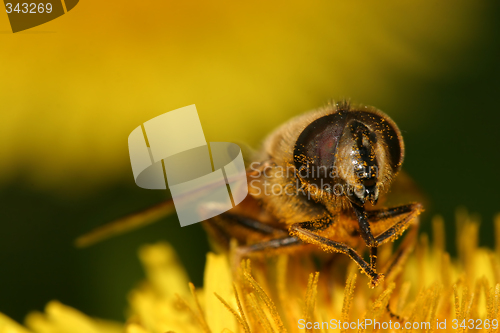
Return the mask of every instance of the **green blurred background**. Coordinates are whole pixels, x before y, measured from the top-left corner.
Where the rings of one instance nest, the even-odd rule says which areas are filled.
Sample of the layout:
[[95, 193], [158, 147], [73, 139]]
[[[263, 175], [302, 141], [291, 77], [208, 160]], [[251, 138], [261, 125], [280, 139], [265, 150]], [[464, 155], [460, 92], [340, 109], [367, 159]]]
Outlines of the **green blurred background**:
[[130, 2], [83, 0], [71, 12], [54, 21], [25, 32], [11, 34], [6, 13], [0, 16], [0, 311], [21, 322], [28, 311], [41, 309], [53, 298], [93, 316], [124, 320], [127, 292], [144, 277], [136, 255], [140, 245], [165, 239], [175, 246], [193, 282], [201, 286], [207, 241], [200, 224], [181, 228], [175, 217], [83, 250], [73, 248], [73, 239], [98, 225], [164, 200], [169, 195], [164, 191], [145, 190], [135, 186], [128, 157], [127, 136], [136, 126], [162, 113], [196, 103], [207, 140], [246, 142], [256, 148], [266, 133], [290, 117], [342, 97], [382, 109], [396, 121], [404, 135], [407, 153], [404, 166], [430, 198], [422, 230], [430, 231], [430, 216], [441, 213], [447, 222], [448, 249], [453, 251], [454, 211], [460, 205], [482, 216], [481, 245], [493, 246], [492, 217], [499, 211], [500, 117], [498, 102], [500, 83], [500, 7], [497, 1], [311, 1], [154, 1]]

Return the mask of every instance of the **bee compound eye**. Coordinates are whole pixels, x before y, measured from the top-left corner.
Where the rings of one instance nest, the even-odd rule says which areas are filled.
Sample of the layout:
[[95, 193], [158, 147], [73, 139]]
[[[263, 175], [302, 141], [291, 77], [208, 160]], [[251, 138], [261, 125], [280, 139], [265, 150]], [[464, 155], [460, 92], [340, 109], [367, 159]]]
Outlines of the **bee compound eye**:
[[302, 131], [297, 140], [294, 149], [294, 163], [300, 177], [312, 183], [317, 183], [319, 180], [329, 178], [335, 162], [335, 158], [337, 147], [345, 126], [347, 116], [347, 112], [338, 112], [317, 119], [311, 123]]
[[404, 143], [399, 129], [392, 119], [380, 111], [375, 112], [359, 111], [352, 111], [351, 114], [353, 119], [367, 127], [375, 136], [376, 141], [384, 146], [389, 158], [390, 164], [394, 172], [398, 172], [401, 167], [404, 156]]

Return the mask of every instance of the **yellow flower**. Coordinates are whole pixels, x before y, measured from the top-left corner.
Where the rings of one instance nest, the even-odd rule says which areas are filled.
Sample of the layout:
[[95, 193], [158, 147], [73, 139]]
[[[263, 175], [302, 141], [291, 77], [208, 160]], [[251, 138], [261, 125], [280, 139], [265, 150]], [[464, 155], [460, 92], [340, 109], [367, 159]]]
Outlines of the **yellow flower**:
[[[71, 308], [54, 301], [48, 304], [45, 313], [31, 313], [26, 320], [26, 329], [0, 313], [0, 333], [81, 333], [104, 333], [227, 332], [423, 332], [442, 331], [465, 332], [481, 328], [486, 332], [498, 332], [500, 311], [500, 214], [495, 221], [497, 244], [496, 251], [477, 247], [479, 222], [462, 210], [457, 215], [457, 232], [458, 258], [453, 260], [444, 249], [445, 233], [443, 220], [437, 216], [433, 221], [433, 241], [431, 246], [427, 236], [423, 233], [404, 264], [393, 266], [382, 286], [370, 290], [364, 276], [357, 277], [356, 267], [343, 256], [336, 256], [318, 268], [310, 256], [290, 257], [285, 254], [263, 260], [255, 260], [250, 268], [250, 260], [243, 261], [238, 269], [231, 270], [226, 254], [208, 254], [203, 289], [196, 290], [188, 281], [187, 274], [179, 263], [174, 250], [166, 243], [144, 246], [139, 252], [145, 268], [147, 279], [129, 294], [130, 309], [127, 323], [121, 324], [91, 318]], [[380, 261], [388, 264], [392, 250], [390, 244], [380, 252]], [[408, 241], [402, 246], [410, 246]]]

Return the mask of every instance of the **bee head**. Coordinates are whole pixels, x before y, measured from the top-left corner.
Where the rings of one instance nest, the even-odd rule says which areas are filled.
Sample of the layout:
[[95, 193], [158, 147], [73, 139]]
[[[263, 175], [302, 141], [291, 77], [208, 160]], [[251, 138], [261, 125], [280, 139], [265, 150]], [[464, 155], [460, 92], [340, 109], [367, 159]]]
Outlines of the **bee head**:
[[336, 112], [321, 117], [315, 120], [304, 129], [297, 139], [294, 150], [294, 161], [298, 176], [302, 182], [310, 186], [314, 186], [331, 195], [346, 196], [352, 203], [362, 206], [368, 201], [375, 205], [380, 194], [387, 191], [393, 177], [400, 169], [404, 154], [404, 147], [401, 135], [395, 123], [387, 116], [379, 111], [366, 108], [351, 109], [346, 103], [336, 107]]

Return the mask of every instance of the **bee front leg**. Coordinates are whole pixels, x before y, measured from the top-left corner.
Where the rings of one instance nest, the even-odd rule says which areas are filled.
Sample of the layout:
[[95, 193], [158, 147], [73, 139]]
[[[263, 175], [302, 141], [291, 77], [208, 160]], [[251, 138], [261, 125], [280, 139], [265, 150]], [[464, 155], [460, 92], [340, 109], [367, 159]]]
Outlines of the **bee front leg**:
[[361, 235], [362, 238], [367, 246], [370, 250], [370, 266], [373, 271], [376, 271], [377, 259], [377, 250], [379, 243], [377, 239], [373, 236], [368, 218], [367, 212], [365, 211], [364, 207], [360, 206], [356, 204], [352, 203], [352, 206], [355, 212], [358, 219], [358, 223]]
[[[360, 232], [363, 239], [370, 250], [370, 265], [373, 270], [376, 270], [377, 251], [377, 247], [387, 242], [396, 240], [411, 224], [415, 219], [423, 210], [422, 205], [417, 203], [386, 209], [367, 212], [364, 207], [354, 204], [352, 206], [357, 216]], [[377, 224], [387, 225], [387, 229], [375, 237], [372, 232], [370, 224]], [[398, 255], [391, 261], [395, 264], [405, 257], [403, 251], [398, 251]]]
[[393, 280], [392, 273], [398, 273], [397, 267], [401, 267], [413, 250], [418, 236], [418, 223], [415, 223], [417, 217], [423, 210], [421, 203], [413, 203], [396, 207], [385, 209], [367, 212], [370, 223], [379, 230], [385, 230], [375, 237], [379, 245], [396, 240], [407, 228], [412, 227], [410, 234], [406, 236], [404, 240], [384, 268], [384, 272], [387, 274], [389, 280]]
[[316, 245], [326, 252], [337, 253], [342, 253], [348, 255], [353, 260], [354, 260], [364, 274], [368, 276], [370, 280], [370, 287], [373, 288], [377, 286], [380, 282], [384, 280], [384, 274], [377, 274], [370, 264], [367, 263], [354, 249], [347, 245], [321, 236], [315, 233], [313, 227], [314, 224], [309, 222], [305, 222], [303, 223], [297, 223], [290, 226], [289, 230], [290, 234], [297, 237], [303, 242]]
[[396, 207], [382, 210], [372, 211], [367, 214], [368, 220], [372, 223], [380, 223], [389, 222], [391, 223], [384, 232], [375, 237], [375, 241], [380, 245], [397, 239], [411, 224], [419, 214], [424, 210], [420, 202]]

